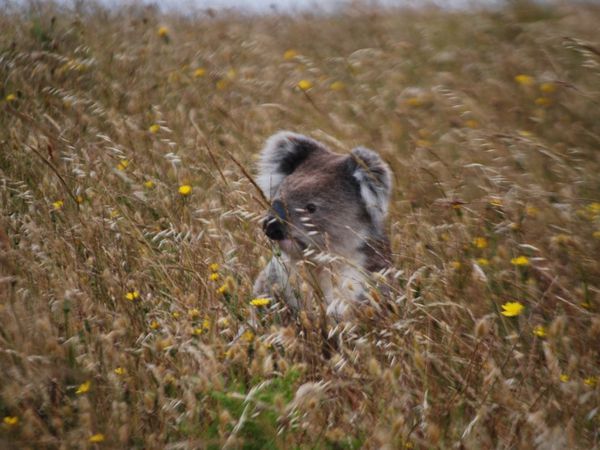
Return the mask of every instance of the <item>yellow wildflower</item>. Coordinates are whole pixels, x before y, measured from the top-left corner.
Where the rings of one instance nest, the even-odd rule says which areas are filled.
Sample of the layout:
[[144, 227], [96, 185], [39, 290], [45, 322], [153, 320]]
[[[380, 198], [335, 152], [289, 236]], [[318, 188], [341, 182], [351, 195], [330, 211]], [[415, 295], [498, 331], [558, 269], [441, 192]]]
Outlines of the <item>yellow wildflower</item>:
[[271, 301], [269, 298], [255, 298], [250, 301], [250, 305], [257, 307], [260, 307], [268, 305]]
[[556, 91], [557, 87], [555, 83], [551, 82], [543, 82], [539, 87], [540, 91], [546, 94], [554, 93]]
[[564, 383], [569, 381], [570, 379], [569, 375], [565, 374], [561, 374], [559, 378], [561, 382], [563, 382]]
[[588, 386], [589, 387], [594, 387], [597, 385], [598, 381], [598, 377], [597, 377], [592, 376], [588, 377], [583, 380], [584, 384]]
[[84, 197], [81, 195], [77, 195], [75, 199], [78, 204], [82, 204], [84, 201]]
[[3, 422], [6, 426], [11, 427], [17, 426], [19, 422], [19, 418], [16, 416], [6, 416], [3, 418]]
[[533, 330], [533, 334], [538, 337], [541, 338], [545, 338], [547, 334], [545, 327], [542, 325], [536, 325]]
[[523, 86], [531, 86], [535, 83], [535, 79], [531, 76], [523, 74], [522, 74], [515, 76], [514, 79], [517, 83]]
[[200, 313], [200, 312], [197, 308], [193, 308], [188, 311], [188, 315], [191, 319], [195, 319], [199, 317]]
[[216, 272], [218, 271], [220, 267], [218, 263], [211, 263], [209, 266], [209, 270], [212, 272]]
[[289, 49], [285, 51], [283, 55], [284, 60], [291, 60], [298, 56], [298, 52], [296, 50], [292, 49]]
[[91, 381], [86, 381], [80, 385], [76, 391], [76, 394], [79, 395], [84, 394], [88, 392], [91, 386]]
[[406, 99], [405, 103], [409, 106], [416, 107], [422, 106], [424, 103], [424, 102], [421, 98], [417, 97], [411, 97], [407, 99]]
[[126, 374], [127, 372], [125, 368], [121, 367], [118, 367], [114, 369], [114, 373], [119, 376], [122, 376]]
[[160, 324], [155, 320], [152, 320], [149, 326], [153, 330], [158, 330], [156, 329], [160, 328]]
[[100, 443], [104, 441], [105, 440], [105, 436], [101, 433], [97, 433], [89, 437], [89, 442], [92, 443]]
[[476, 260], [476, 261], [479, 266], [489, 266], [490, 262], [488, 259], [484, 258], [480, 258]]
[[232, 68], [231, 68], [227, 71], [226, 75], [227, 79], [232, 80], [233, 80], [236, 78], [237, 74], [236, 70]]
[[191, 194], [192, 190], [192, 186], [188, 185], [181, 185], [178, 190], [179, 194], [183, 196], [187, 196]]
[[524, 306], [524, 305], [519, 302], [508, 302], [500, 306], [504, 309], [501, 313], [501, 314], [507, 317], [515, 317], [519, 315], [523, 312]]
[[551, 99], [547, 97], [539, 97], [535, 99], [535, 104], [539, 106], [546, 107], [550, 106], [553, 102], [552, 99]]
[[229, 326], [229, 319], [225, 317], [222, 317], [224, 318], [220, 318], [217, 322], [217, 325], [220, 327], [224, 328]]
[[488, 242], [486, 238], [484, 237], [475, 237], [473, 241], [473, 245], [477, 248], [482, 249], [486, 248], [488, 246]]
[[534, 206], [528, 206], [525, 208], [525, 212], [527, 216], [532, 217], [537, 217], [537, 216], [539, 213], [539, 209]]
[[178, 319], [180, 316], [180, 312], [178, 311], [174, 311], [173, 313], [172, 311], [172, 316], [174, 319]]
[[144, 186], [148, 189], [150, 189], [154, 188], [155, 184], [152, 180], [148, 180], [144, 182]]
[[598, 231], [594, 231], [592, 235], [594, 239], [600, 239], [600, 230], [596, 230]]
[[528, 257], [522, 255], [511, 259], [511, 264], [515, 265], [516, 266], [526, 266], [530, 265], [530, 262]]
[[255, 337], [254, 333], [250, 330], [246, 330], [241, 336], [241, 339], [244, 341], [249, 343], [253, 341]]
[[117, 170], [122, 171], [123, 171], [128, 167], [129, 163], [130, 162], [126, 159], [122, 159], [117, 166]]
[[203, 77], [204, 77], [206, 73], [206, 69], [202, 68], [196, 68], [194, 72], [194, 77], [198, 78]]
[[197, 336], [202, 334], [203, 333], [203, 329], [199, 327], [194, 327], [196, 328], [192, 328], [192, 335]]
[[58, 200], [54, 202], [53, 201], [52, 205], [55, 210], [59, 210], [59, 209], [63, 208], [64, 204], [64, 202], [62, 200]]
[[150, 133], [155, 134], [159, 132], [161, 127], [157, 124], [152, 124], [149, 128]]
[[168, 36], [169, 32], [168, 28], [165, 26], [160, 26], [158, 29], [157, 34], [160, 36], [158, 37], [164, 38]]
[[311, 81], [303, 79], [298, 82], [298, 86], [301, 90], [306, 91], [313, 87], [313, 83]]
[[9, 102], [15, 101], [17, 99], [16, 95], [11, 93], [12, 94], [8, 94], [5, 98], [6, 101]]
[[125, 298], [130, 301], [134, 301], [139, 299], [140, 297], [139, 291], [137, 290], [132, 290], [134, 291], [130, 291], [125, 294]]
[[479, 126], [480, 126], [478, 121], [473, 119], [470, 119], [465, 121], [465, 126], [469, 128], [474, 129], [479, 128]]
[[224, 78], [219, 80], [218, 80], [215, 85], [218, 90], [224, 90], [229, 86], [230, 82], [230, 81]]
[[345, 89], [345, 85], [343, 82], [339, 81], [335, 81], [330, 85], [330, 89], [334, 91], [341, 91]]
[[218, 294], [226, 294], [229, 292], [229, 288], [227, 283], [224, 283], [223, 285], [219, 287], [216, 291]]
[[450, 264], [451, 268], [455, 270], [457, 270], [461, 268], [462, 266], [461, 262], [459, 261], [451, 261]]
[[212, 281], [217, 281], [219, 278], [219, 274], [217, 273], [211, 273], [209, 276], [209, 280]]
[[593, 202], [586, 206], [586, 210], [591, 214], [589, 215], [595, 216], [600, 215], [600, 203], [598, 202]]

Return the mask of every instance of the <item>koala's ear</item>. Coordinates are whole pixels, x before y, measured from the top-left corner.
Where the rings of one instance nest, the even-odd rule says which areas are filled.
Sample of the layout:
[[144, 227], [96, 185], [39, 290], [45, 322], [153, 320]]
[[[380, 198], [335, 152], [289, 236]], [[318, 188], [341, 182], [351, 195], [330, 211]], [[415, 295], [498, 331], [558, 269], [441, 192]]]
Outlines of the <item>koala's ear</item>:
[[323, 146], [319, 143], [303, 135], [287, 131], [282, 131], [275, 134], [268, 139], [261, 153], [258, 165], [258, 175], [256, 181], [258, 185], [269, 200], [275, 195], [280, 185], [284, 178], [292, 173], [310, 154], [317, 150], [324, 150]]
[[387, 215], [392, 184], [392, 180], [391, 171], [388, 166], [377, 153], [369, 149], [363, 147], [359, 147], [352, 150], [350, 157], [350, 163], [352, 175], [356, 180], [360, 187], [360, 194], [373, 221], [377, 225], [381, 225]]

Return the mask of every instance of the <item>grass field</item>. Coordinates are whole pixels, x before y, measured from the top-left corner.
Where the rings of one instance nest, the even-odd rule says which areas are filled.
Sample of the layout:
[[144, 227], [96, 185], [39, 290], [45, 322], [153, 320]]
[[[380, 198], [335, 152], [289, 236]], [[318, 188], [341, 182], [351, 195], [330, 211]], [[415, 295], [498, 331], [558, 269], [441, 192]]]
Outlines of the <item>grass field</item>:
[[[5, 9], [0, 16], [0, 448], [132, 448], [143, 449], [242, 448], [341, 448], [592, 449], [600, 446], [600, 6], [534, 6], [515, 1], [500, 11], [384, 10], [353, 7], [335, 16], [248, 17], [212, 12], [192, 19], [137, 7], [108, 11], [87, 3], [76, 12], [49, 3], [26, 10]], [[282, 128], [305, 133], [342, 152], [361, 144], [377, 150], [395, 171], [389, 227], [394, 256], [390, 295], [379, 295], [380, 308], [366, 307], [356, 319], [339, 325], [326, 324], [317, 309], [292, 317], [280, 303], [252, 307], [252, 282], [273, 252], [259, 225], [265, 208], [251, 180], [258, 151], [267, 137]]]

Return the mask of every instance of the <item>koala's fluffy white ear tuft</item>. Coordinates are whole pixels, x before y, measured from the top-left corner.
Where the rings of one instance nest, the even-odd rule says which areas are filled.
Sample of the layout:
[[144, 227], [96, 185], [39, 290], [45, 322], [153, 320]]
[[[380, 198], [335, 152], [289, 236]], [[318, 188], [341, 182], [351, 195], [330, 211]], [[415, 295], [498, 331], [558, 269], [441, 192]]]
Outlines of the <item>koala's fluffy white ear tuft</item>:
[[315, 141], [303, 135], [287, 131], [280, 131], [269, 138], [261, 152], [258, 167], [258, 175], [256, 181], [258, 185], [269, 200], [275, 195], [283, 179], [294, 171], [298, 165], [304, 161], [312, 152], [318, 149], [323, 149], [322, 145]]
[[350, 156], [354, 162], [352, 176], [358, 181], [360, 188], [360, 194], [373, 221], [378, 226], [382, 224], [387, 215], [392, 184], [392, 180], [391, 171], [388, 166], [377, 153], [369, 149], [362, 147], [358, 147], [353, 149]]

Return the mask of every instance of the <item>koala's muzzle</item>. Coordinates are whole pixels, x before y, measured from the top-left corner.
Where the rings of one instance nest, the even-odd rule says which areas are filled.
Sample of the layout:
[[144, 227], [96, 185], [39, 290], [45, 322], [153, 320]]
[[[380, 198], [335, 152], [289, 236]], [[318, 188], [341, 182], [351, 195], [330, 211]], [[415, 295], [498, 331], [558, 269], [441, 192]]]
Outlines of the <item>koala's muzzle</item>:
[[263, 223], [263, 229], [268, 238], [277, 241], [285, 239], [286, 235], [287, 227], [286, 225], [287, 217], [285, 208], [283, 204], [280, 200], [275, 200], [272, 204], [270, 214], [268, 215]]

